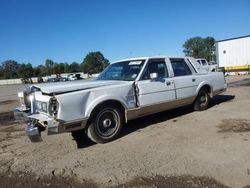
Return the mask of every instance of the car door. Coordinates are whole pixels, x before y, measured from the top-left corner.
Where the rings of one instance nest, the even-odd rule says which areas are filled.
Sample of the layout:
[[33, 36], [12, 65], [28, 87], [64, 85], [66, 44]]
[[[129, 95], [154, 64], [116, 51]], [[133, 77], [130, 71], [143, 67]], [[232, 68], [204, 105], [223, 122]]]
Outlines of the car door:
[[[173, 78], [169, 78], [169, 72], [167, 68], [165, 59], [150, 59], [147, 63], [145, 68], [141, 76], [140, 80], [136, 83], [138, 90], [138, 100], [140, 108], [145, 108], [144, 113], [148, 113], [162, 110], [160, 109], [166, 107], [166, 103], [172, 101], [176, 99], [175, 89], [174, 85]], [[150, 74], [151, 74], [158, 75], [153, 79], [150, 78]]]
[[186, 100], [188, 104], [188, 102], [192, 102], [194, 98], [196, 95], [196, 91], [198, 86], [198, 82], [195, 75], [195, 69], [183, 58], [170, 58], [170, 62], [173, 70], [174, 76], [173, 78], [175, 86], [177, 100]]

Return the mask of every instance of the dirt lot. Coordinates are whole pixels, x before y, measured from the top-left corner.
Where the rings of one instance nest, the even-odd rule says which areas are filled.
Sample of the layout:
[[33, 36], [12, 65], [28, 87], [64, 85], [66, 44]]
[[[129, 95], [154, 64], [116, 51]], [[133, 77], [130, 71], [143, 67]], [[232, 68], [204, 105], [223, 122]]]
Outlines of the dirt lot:
[[235, 187], [250, 187], [250, 165], [250, 76], [241, 76], [239, 77], [228, 77], [229, 88], [224, 94], [216, 97], [211, 101], [211, 106], [207, 111], [195, 112], [186, 107], [157, 114], [129, 122], [124, 128], [123, 133], [119, 139], [110, 143], [102, 145], [93, 143], [84, 136], [83, 132], [67, 133], [48, 137], [44, 135], [44, 142], [36, 143], [31, 143], [24, 133], [25, 125], [12, 121], [12, 115], [9, 111], [18, 105], [16, 92], [25, 86], [0, 86], [0, 187], [106, 187]]

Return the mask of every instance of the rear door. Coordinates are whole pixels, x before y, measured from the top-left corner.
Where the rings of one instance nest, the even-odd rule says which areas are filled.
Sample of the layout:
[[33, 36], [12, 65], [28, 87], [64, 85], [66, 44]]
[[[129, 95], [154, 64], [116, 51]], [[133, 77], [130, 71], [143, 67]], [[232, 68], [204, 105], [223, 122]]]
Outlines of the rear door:
[[[162, 59], [151, 59], [148, 61], [139, 81], [136, 82], [137, 86], [139, 95], [138, 96], [139, 106], [142, 107], [148, 107], [153, 106], [161, 108], [159, 105], [171, 101], [175, 100], [176, 98], [174, 83], [173, 78], [169, 78], [169, 72], [167, 68], [165, 59], [164, 58]], [[155, 73], [157, 74], [157, 78], [153, 80], [149, 78], [151, 73]], [[156, 110], [153, 108], [149, 108], [147, 112]]]
[[196, 74], [195, 70], [189, 62], [186, 62], [185, 58], [170, 58], [170, 63], [171, 63], [174, 75], [174, 78], [173, 76], [176, 92], [176, 94], [177, 100], [182, 99], [184, 99], [192, 101], [196, 95], [196, 90], [198, 86], [198, 82], [196, 79], [195, 72]]

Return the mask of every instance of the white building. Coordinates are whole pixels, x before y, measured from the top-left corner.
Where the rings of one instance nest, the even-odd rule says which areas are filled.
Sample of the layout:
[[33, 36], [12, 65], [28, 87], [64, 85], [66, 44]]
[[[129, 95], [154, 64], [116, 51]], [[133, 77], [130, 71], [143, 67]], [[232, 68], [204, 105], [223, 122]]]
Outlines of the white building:
[[246, 35], [248, 36], [243, 36], [235, 38], [226, 39], [224, 40], [216, 41], [215, 45], [216, 47], [216, 57], [219, 67], [224, 67], [226, 71], [245, 71], [249, 70], [250, 62], [250, 35]]

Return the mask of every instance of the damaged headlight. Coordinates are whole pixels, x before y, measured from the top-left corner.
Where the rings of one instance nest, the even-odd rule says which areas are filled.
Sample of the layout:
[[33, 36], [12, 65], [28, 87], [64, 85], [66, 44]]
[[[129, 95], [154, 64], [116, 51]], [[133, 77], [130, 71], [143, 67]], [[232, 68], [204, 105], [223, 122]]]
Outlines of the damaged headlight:
[[46, 102], [36, 101], [36, 108], [39, 112], [40, 111], [47, 113], [48, 109], [47, 107], [47, 103]]
[[31, 106], [31, 102], [30, 97], [33, 95], [29, 94], [28, 94], [24, 92], [20, 92], [19, 91], [18, 96], [20, 100], [20, 105], [23, 110], [30, 110]]

